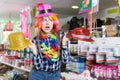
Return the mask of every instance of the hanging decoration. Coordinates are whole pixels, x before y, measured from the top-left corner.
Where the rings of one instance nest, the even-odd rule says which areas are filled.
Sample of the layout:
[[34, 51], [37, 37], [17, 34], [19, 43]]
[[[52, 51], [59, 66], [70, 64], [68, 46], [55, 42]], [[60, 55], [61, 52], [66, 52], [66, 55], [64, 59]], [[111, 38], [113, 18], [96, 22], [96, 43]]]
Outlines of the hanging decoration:
[[99, 10], [99, 0], [92, 0], [92, 13], [98, 12]]
[[20, 29], [19, 24], [20, 26], [19, 22], [20, 21], [14, 20], [13, 23], [14, 25], [13, 32], [20, 32]]
[[90, 27], [88, 27], [90, 31], [92, 28], [92, 12], [88, 12], [87, 16], [88, 18], [88, 26]]
[[20, 24], [21, 32], [23, 32], [25, 37], [28, 38], [30, 37], [29, 30], [29, 28], [32, 22], [31, 16], [31, 12], [30, 7], [26, 7], [28, 8], [22, 10], [20, 13]]
[[92, 10], [92, 0], [80, 0], [80, 5], [79, 14], [89, 12]]
[[13, 29], [13, 23], [9, 20], [5, 25], [5, 31], [12, 31]]
[[11, 35], [12, 31], [3, 31], [2, 36], [2, 42], [0, 43], [4, 44], [8, 43], [8, 37], [10, 33]]
[[4, 30], [7, 31], [13, 31], [13, 24], [11, 20], [12, 16], [12, 12], [11, 14], [10, 12], [6, 23], [5, 26]]

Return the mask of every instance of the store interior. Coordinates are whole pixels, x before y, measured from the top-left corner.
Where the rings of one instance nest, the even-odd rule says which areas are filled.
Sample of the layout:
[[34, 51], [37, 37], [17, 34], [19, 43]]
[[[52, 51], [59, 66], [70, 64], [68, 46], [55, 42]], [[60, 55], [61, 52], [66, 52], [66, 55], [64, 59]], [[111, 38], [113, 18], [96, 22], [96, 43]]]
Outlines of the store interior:
[[[59, 14], [60, 15], [58, 15], [60, 19], [62, 18], [66, 18], [70, 16], [77, 15], [79, 15], [78, 12], [79, 9], [72, 9], [71, 7], [75, 5], [78, 6], [79, 6], [80, 1], [78, 0], [61, 0], [63, 1], [57, 0], [50, 0], [52, 1], [46, 0], [29, 0], [21, 1], [11, 0], [13, 1], [6, 0], [2, 0], [0, 4], [1, 9], [0, 12], [0, 17], [5, 18], [12, 17], [10, 18], [17, 19], [15, 18], [19, 19], [19, 12], [23, 9], [29, 6], [32, 7], [36, 6], [37, 1], [38, 2], [49, 3], [52, 5], [53, 11], [54, 11]], [[100, 0], [99, 3], [100, 1], [99, 5], [100, 3], [99, 10], [101, 11], [105, 9], [110, 8], [117, 6], [118, 6], [118, 4], [117, 0]]]
[[[70, 52], [72, 59], [73, 60], [66, 64], [62, 64], [61, 69], [61, 80], [120, 80], [120, 0], [87, 0], [92, 2], [90, 9], [87, 5], [87, 8], [81, 8], [82, 3], [81, 5], [80, 1], [87, 1], [85, 0], [23, 0], [2, 0], [0, 3], [0, 80], [28, 80], [28, 77], [29, 73], [33, 66], [32, 63], [32, 58], [33, 56], [32, 51], [30, 54], [26, 54], [24, 49], [23, 49], [19, 51], [13, 51], [8, 49], [9, 41], [8, 42], [8, 37], [11, 33], [16, 32], [21, 32], [26, 33], [26, 39], [30, 39], [31, 40], [36, 34], [37, 36], [37, 29], [34, 28], [35, 17], [37, 13], [36, 9], [36, 5], [39, 3], [48, 3], [52, 5], [52, 10], [57, 13], [58, 18], [60, 23], [59, 27], [60, 35], [61, 36], [70, 31], [76, 32], [74, 30], [74, 29], [79, 28], [84, 28], [89, 30], [90, 32], [90, 37], [95, 41], [93, 42], [89, 42], [78, 40], [70, 39], [68, 42], [68, 49]], [[27, 25], [27, 27], [25, 28], [21, 27], [23, 22], [23, 24]], [[87, 9], [90, 11], [85, 11], [83, 10]], [[24, 13], [26, 13], [26, 17], [24, 17]], [[72, 6], [76, 6], [73, 9]]]

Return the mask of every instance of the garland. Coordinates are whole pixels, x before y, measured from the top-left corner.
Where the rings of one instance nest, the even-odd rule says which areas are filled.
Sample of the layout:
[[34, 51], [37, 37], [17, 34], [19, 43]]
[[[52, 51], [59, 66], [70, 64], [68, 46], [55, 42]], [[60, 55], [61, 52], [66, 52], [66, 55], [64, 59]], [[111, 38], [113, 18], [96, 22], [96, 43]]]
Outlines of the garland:
[[55, 35], [53, 34], [48, 35], [50, 36], [43, 34], [41, 35], [40, 36], [40, 41], [41, 49], [43, 53], [45, 58], [52, 64], [55, 62], [56, 62], [56, 61], [58, 57], [58, 43]]

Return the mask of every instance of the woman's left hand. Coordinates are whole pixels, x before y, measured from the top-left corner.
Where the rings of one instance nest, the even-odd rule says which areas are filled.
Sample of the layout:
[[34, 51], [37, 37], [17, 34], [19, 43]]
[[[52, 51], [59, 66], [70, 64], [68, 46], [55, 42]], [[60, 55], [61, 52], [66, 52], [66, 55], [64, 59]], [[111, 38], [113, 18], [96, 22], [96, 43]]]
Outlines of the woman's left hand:
[[67, 32], [66, 34], [65, 32], [65, 36], [64, 34], [62, 41], [62, 46], [65, 46], [68, 40], [69, 42], [69, 40], [66, 36]]

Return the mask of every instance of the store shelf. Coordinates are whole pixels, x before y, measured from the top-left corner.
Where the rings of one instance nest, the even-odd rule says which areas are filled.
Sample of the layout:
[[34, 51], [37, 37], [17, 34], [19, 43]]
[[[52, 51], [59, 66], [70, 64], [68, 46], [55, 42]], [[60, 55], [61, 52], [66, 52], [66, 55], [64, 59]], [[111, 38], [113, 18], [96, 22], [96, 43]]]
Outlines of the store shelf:
[[20, 67], [7, 63], [0, 60], [0, 63], [4, 64], [17, 69], [24, 71], [30, 72], [30, 70], [23, 67]]
[[93, 39], [95, 40], [95, 43], [100, 44], [106, 43], [107, 44], [111, 44], [120, 45], [120, 37], [106, 37], [104, 38], [97, 38]]

